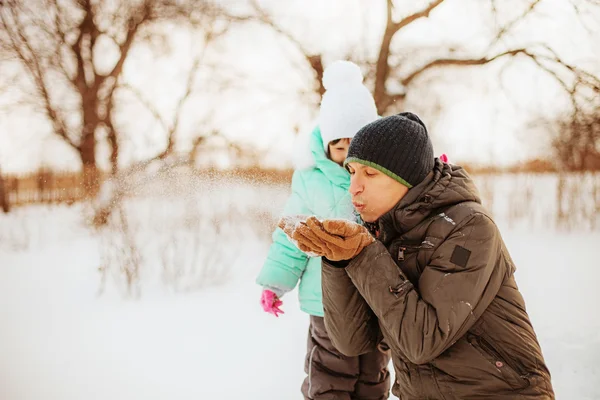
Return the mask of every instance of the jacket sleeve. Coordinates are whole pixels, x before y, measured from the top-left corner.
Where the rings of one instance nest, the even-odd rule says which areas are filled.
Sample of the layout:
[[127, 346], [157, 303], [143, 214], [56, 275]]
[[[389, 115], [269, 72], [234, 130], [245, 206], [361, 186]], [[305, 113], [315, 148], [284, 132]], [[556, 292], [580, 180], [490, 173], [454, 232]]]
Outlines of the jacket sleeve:
[[382, 339], [377, 319], [375, 315], [354, 285], [344, 268], [330, 266], [324, 258], [322, 264], [322, 282], [324, 319], [327, 332], [335, 347], [343, 354], [347, 356], [357, 356], [374, 350]]
[[381, 242], [376, 242], [368, 247], [349, 263], [347, 272], [355, 286], [378, 318], [385, 335], [386, 343], [394, 350], [416, 365], [430, 362], [451, 346], [470, 329], [497, 294], [506, 271], [495, 269], [502, 250], [502, 242], [495, 224], [484, 214], [475, 214], [455, 229], [433, 254], [430, 264], [425, 267], [419, 279], [419, 292], [405, 277]]
[[[278, 226], [271, 236], [273, 241], [269, 249], [266, 260], [255, 282], [264, 287], [272, 290], [280, 296], [289, 291], [293, 290], [304, 271], [308, 262], [308, 256], [297, 248], [288, 238], [286, 235]], [[293, 176], [292, 181], [292, 192], [285, 205], [283, 215], [312, 214], [308, 206], [306, 196], [307, 192], [303, 177], [300, 171], [296, 171]]]

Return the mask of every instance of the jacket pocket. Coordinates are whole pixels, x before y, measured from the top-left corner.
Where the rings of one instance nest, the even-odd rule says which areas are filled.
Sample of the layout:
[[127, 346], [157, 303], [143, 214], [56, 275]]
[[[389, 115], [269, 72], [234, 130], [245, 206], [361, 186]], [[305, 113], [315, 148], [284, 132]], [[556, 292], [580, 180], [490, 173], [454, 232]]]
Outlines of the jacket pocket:
[[398, 267], [415, 286], [417, 286], [418, 280], [422, 271], [417, 260], [418, 254], [422, 247], [420, 243], [409, 243], [402, 241], [396, 241], [390, 247], [389, 251]]
[[502, 357], [498, 351], [486, 340], [480, 336], [472, 334], [468, 334], [468, 339], [470, 344], [479, 351], [479, 352], [496, 370], [500, 372], [505, 382], [512, 388], [518, 390], [528, 387], [530, 383], [526, 376], [520, 374], [514, 364], [505, 357]]

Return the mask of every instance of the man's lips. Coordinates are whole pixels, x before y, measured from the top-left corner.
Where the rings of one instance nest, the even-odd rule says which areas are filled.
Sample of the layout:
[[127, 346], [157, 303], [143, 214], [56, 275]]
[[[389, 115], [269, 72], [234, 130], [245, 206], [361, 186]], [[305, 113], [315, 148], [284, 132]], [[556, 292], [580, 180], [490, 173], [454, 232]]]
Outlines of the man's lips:
[[363, 210], [365, 208], [365, 204], [357, 202], [354, 202], [352, 203], [356, 210], [359, 211]]

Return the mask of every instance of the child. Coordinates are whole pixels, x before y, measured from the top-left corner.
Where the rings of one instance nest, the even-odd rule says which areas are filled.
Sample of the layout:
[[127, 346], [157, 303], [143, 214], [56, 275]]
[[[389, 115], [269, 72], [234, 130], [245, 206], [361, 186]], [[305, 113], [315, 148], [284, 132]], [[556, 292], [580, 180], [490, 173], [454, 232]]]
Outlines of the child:
[[[302, 393], [306, 399], [388, 399], [390, 385], [389, 374], [387, 367], [390, 359], [389, 352], [379, 350], [356, 357], [346, 357], [333, 347], [324, 325], [321, 286], [321, 259], [304, 254], [291, 243], [281, 229], [277, 228], [273, 235], [273, 242], [264, 265], [256, 281], [263, 287], [261, 302], [264, 310], [277, 316], [281, 313], [282, 296], [293, 289], [299, 281], [299, 298], [301, 310], [310, 315], [308, 346], [305, 366], [306, 378], [302, 386]], [[345, 61], [336, 61], [324, 71], [323, 82], [326, 90], [321, 103], [318, 127], [314, 129], [310, 138], [311, 167], [295, 170], [292, 181], [292, 193], [284, 209], [284, 215], [305, 214], [325, 218], [357, 219], [349, 195], [350, 175], [342, 166], [348, 151], [350, 140], [361, 127], [377, 119], [377, 112], [373, 98], [366, 87], [362, 83], [363, 77], [358, 65]]]

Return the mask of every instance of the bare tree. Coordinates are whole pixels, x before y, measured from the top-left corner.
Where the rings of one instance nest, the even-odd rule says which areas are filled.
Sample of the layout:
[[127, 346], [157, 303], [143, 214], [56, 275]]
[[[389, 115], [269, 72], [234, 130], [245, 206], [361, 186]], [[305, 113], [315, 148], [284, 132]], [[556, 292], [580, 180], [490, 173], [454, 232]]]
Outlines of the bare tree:
[[[583, 86], [598, 89], [600, 86], [597, 77], [563, 61], [548, 44], [537, 44], [507, 48], [502, 46], [503, 39], [530, 16], [534, 14], [544, 0], [529, 0], [520, 15], [497, 26], [496, 32], [483, 52], [457, 51], [462, 48], [469, 48], [468, 43], [448, 45], [441, 44], [437, 50], [438, 55], [419, 57], [419, 49], [410, 50], [394, 48], [393, 41], [410, 26], [418, 21], [433, 18], [437, 9], [449, 0], [431, 0], [419, 10], [406, 14], [400, 18], [396, 18], [395, 14], [403, 14], [392, 0], [386, 0], [386, 19], [376, 59], [363, 59], [353, 51], [349, 51], [347, 58], [364, 67], [367, 77], [372, 79], [373, 93], [378, 112], [382, 115], [401, 109], [409, 92], [418, 85], [418, 79], [435, 70], [463, 67], [474, 67], [486, 65], [502, 59], [527, 59], [542, 71], [551, 75], [575, 102], [578, 89]], [[288, 40], [302, 55], [314, 72], [316, 92], [321, 95], [325, 92], [321, 82], [323, 74], [323, 58], [325, 54], [308, 51], [301, 39], [283, 26], [264, 8], [255, 0], [251, 0], [254, 19], [270, 27], [277, 33]], [[564, 0], [566, 4], [570, 4], [579, 15], [582, 11], [578, 4], [583, 2], [592, 6], [598, 6], [598, 2], [582, 0]], [[427, 58], [424, 63], [404, 68], [407, 53], [414, 59]], [[496, 20], [498, 13], [497, 0], [489, 0], [489, 10]]]
[[[136, 41], [152, 42], [158, 36], [151, 28], [161, 22], [171, 22], [182, 21], [189, 24], [202, 25], [208, 19], [213, 21], [219, 12], [217, 7], [205, 0], [146, 0], [106, 2], [95, 0], [4, 0], [0, 8], [0, 61], [12, 62], [24, 69], [32, 90], [23, 92], [23, 102], [31, 105], [51, 122], [54, 133], [79, 154], [86, 179], [86, 186], [94, 193], [97, 188], [97, 168], [96, 151], [99, 133], [103, 131], [111, 149], [110, 161], [114, 173], [118, 169], [119, 149], [118, 132], [114, 124], [115, 100], [115, 91], [121, 84], [124, 65]], [[117, 55], [112, 62], [107, 62], [107, 50], [111, 50]]]
[[585, 111], [580, 109], [575, 113], [571, 113], [560, 116], [555, 120], [545, 126], [550, 129], [555, 133], [552, 143], [556, 162], [561, 171], [600, 171], [600, 106], [593, 109]]

